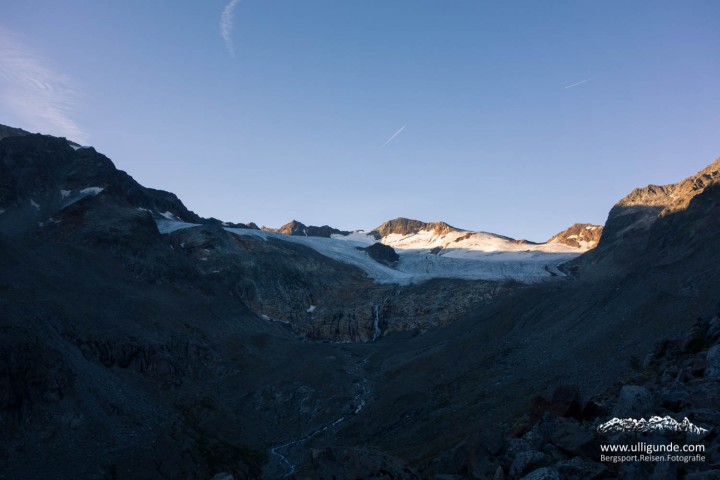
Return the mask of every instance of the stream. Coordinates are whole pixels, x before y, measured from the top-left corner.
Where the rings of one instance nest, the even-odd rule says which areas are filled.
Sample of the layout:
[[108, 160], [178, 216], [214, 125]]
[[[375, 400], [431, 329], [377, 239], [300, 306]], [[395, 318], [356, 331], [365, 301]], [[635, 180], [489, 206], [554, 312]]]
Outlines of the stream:
[[[361, 381], [354, 383], [359, 392], [353, 397], [351, 414], [346, 416], [341, 416], [334, 420], [299, 438], [271, 448], [269, 449], [270, 457], [267, 464], [263, 467], [263, 478], [277, 479], [291, 477], [297, 470], [297, 466], [292, 459], [294, 447], [299, 447], [309, 440], [339, 425], [362, 412], [366, 405], [371, 393], [368, 379], [363, 376]], [[365, 358], [353, 367], [349, 374], [355, 374], [362, 370], [369, 359]]]

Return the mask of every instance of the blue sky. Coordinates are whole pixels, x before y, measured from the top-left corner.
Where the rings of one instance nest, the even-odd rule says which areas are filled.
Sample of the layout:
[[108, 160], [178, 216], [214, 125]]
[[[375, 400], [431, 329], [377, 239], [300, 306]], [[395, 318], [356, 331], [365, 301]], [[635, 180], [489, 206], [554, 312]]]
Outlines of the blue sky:
[[292, 219], [346, 229], [371, 228], [399, 215], [429, 221], [443, 220], [458, 227], [541, 241], [575, 222], [603, 223], [611, 206], [634, 187], [674, 182], [693, 173], [720, 156], [720, 29], [719, 1], [519, 1], [515, 2], [394, 0], [343, 1], [259, 0], [136, 1], [121, 2], [26, 0], [5, 5], [0, 20], [0, 123], [67, 137], [93, 145], [142, 184], [175, 192], [197, 214], [276, 227]]

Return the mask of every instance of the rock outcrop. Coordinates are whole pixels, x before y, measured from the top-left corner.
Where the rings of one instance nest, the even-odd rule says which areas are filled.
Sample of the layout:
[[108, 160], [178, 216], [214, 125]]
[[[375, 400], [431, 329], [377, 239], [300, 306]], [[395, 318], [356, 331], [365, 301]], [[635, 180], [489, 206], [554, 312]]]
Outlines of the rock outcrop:
[[[608, 264], [608, 268], [624, 267], [637, 263], [661, 262], [659, 250], [670, 246], [679, 247], [675, 255], [694, 248], [693, 244], [698, 238], [706, 237], [709, 231], [720, 231], [718, 216], [712, 212], [718, 211], [717, 203], [720, 192], [720, 158], [696, 174], [677, 183], [663, 186], [652, 185], [634, 190], [615, 205], [610, 212], [597, 248], [570, 264], [593, 266]], [[700, 227], [705, 229], [704, 235], [698, 235]]]
[[294, 236], [301, 236], [322, 237], [329, 238], [332, 234], [347, 235], [352, 232], [338, 230], [327, 225], [321, 226], [307, 226], [304, 224], [295, 220], [293, 220], [277, 229], [262, 227], [263, 230], [276, 232]]
[[586, 249], [588, 250], [596, 247], [600, 239], [603, 229], [601, 225], [585, 224], [578, 223], [559, 233], [550, 238], [546, 243], [559, 243], [573, 247]]
[[365, 251], [372, 258], [378, 262], [386, 265], [391, 266], [400, 260], [400, 258], [396, 251], [391, 247], [378, 242], [377, 242], [366, 248], [356, 247]]
[[372, 232], [378, 240], [391, 234], [406, 235], [415, 234], [421, 231], [431, 231], [438, 235], [442, 235], [452, 231], [459, 232], [464, 230], [453, 227], [444, 222], [435, 222], [429, 223], [400, 217], [384, 223], [372, 231]]

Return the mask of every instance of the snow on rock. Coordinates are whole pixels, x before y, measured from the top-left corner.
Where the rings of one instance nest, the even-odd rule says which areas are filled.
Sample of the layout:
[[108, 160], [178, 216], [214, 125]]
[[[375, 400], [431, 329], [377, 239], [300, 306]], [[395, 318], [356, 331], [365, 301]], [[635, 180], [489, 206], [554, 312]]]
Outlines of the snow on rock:
[[168, 220], [156, 219], [156, 223], [158, 230], [161, 234], [168, 234], [178, 230], [195, 227], [199, 226], [199, 224], [189, 223], [172, 220]]
[[307, 313], [311, 313], [315, 311], [316, 307], [315, 305], [310, 305], [308, 309], [306, 311]]
[[175, 216], [174, 214], [169, 211], [167, 211], [163, 213], [160, 213], [161, 216], [168, 220], [175, 221], [184, 222], [180, 218]]
[[361, 244], [365, 246], [370, 246], [378, 241], [371, 235], [364, 231], [356, 231], [346, 235], [336, 234], [332, 234], [331, 238], [338, 240], [355, 242]]
[[578, 249], [562, 244], [552, 243], [537, 244], [523, 241], [519, 241], [493, 234], [482, 232], [475, 232], [453, 231], [438, 235], [433, 231], [419, 231], [418, 233], [407, 235], [391, 234], [381, 239], [382, 243], [390, 246], [397, 250], [415, 250], [432, 252], [441, 255], [465, 256], [467, 252], [519, 252], [530, 251], [552, 253], [578, 253]]
[[38, 210], [40, 209], [40, 207], [38, 203], [36, 203], [34, 199], [31, 199], [30, 202], [31, 206]]
[[92, 195], [94, 196], [99, 194], [100, 193], [105, 189], [101, 187], [88, 187], [81, 190], [80, 189], [80, 194], [87, 196]]
[[88, 187], [78, 191], [78, 192], [74, 194], [69, 190], [60, 190], [61, 197], [64, 201], [61, 208], [65, 208], [75, 203], [84, 198], [97, 195], [105, 189], [101, 187]]
[[84, 146], [77, 144], [73, 142], [68, 141], [68, 145], [74, 150], [76, 151], [82, 149], [91, 148], [88, 146]]

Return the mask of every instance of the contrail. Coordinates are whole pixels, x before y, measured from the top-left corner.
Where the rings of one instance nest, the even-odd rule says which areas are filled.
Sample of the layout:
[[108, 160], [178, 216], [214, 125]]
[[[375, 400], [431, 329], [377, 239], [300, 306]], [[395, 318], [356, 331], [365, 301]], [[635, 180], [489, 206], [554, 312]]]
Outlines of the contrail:
[[388, 144], [403, 131], [406, 127], [406, 125], [404, 125], [396, 132], [383, 144], [381, 148], [383, 148]]
[[583, 84], [592, 80], [596, 78], [596, 76], [593, 76], [576, 83], [566, 86], [565, 89], [573, 88], [574, 87]]
[[234, 25], [234, 11], [240, 0], [231, 0], [226, 6], [221, 14], [220, 25], [220, 34], [224, 41], [229, 54], [233, 57], [235, 56], [234, 47], [232, 42], [231, 35]]
[[88, 144], [88, 135], [69, 117], [74, 109], [77, 95], [69, 78], [46, 67], [43, 60], [26, 47], [18, 36], [10, 30], [0, 27], [0, 114], [12, 113], [18, 118], [23, 128], [64, 137], [84, 145]]

